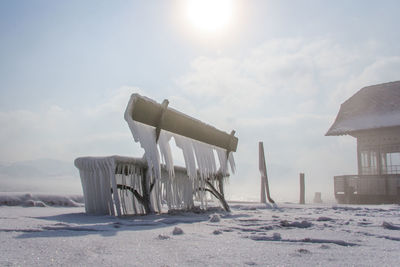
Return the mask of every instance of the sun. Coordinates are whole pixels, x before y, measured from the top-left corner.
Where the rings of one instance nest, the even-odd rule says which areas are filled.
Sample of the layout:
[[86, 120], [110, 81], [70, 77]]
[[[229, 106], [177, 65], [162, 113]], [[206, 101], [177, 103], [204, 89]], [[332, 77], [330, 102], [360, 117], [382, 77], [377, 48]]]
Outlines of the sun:
[[226, 27], [229, 23], [232, 17], [233, 9], [232, 0], [186, 0], [186, 14], [187, 18], [192, 25], [199, 30], [207, 32], [216, 32], [221, 30]]

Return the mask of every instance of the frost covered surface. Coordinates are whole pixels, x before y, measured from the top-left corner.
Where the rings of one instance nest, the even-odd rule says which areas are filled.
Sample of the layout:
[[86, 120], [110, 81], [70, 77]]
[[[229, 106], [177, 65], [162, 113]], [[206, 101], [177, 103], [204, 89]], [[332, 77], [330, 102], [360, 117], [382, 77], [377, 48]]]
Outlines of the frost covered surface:
[[[83, 158], [79, 158], [75, 160], [75, 166], [79, 169], [84, 196], [86, 212], [96, 214], [114, 214], [114, 203], [111, 194], [111, 184], [113, 181], [113, 189], [117, 191], [115, 180], [115, 171], [116, 165], [114, 157], [105, 157], [101, 158], [91, 157], [87, 157]], [[117, 210], [120, 210], [119, 201], [116, 200]]]
[[[200, 184], [206, 178], [211, 176], [219, 171], [225, 174], [228, 170], [227, 166], [229, 161], [232, 172], [235, 172], [235, 164], [232, 152], [227, 159], [227, 150], [194, 140], [187, 137], [163, 130], [161, 130], [158, 140], [156, 140], [156, 128], [133, 120], [131, 115], [133, 112], [136, 98], [143, 97], [133, 93], [127, 106], [124, 117], [127, 122], [135, 141], [139, 143], [141, 147], [145, 150], [144, 158], [146, 159], [149, 169], [152, 170], [152, 175], [157, 179], [161, 179], [161, 173], [160, 162], [163, 161], [172, 178], [174, 175], [173, 169], [174, 161], [170, 146], [170, 142], [173, 137], [175, 144], [182, 150], [188, 175], [191, 180], [200, 180]], [[217, 151], [219, 167], [217, 170], [217, 163], [213, 152]], [[153, 100], [144, 97], [146, 100], [154, 102]], [[201, 174], [197, 176], [197, 170]]]
[[[79, 169], [84, 196], [86, 212], [90, 214], [116, 215], [141, 214], [145, 213], [143, 206], [138, 201], [130, 190], [121, 190], [117, 185], [125, 185], [143, 194], [142, 177], [146, 176], [147, 188], [154, 182], [154, 187], [150, 195], [151, 204], [154, 211], [159, 212], [163, 209], [163, 202], [168, 209], [188, 209], [194, 206], [194, 196], [201, 201], [201, 208], [206, 208], [206, 192], [197, 188], [204, 188], [206, 178], [213, 173], [206, 168], [206, 174], [199, 173], [196, 168], [192, 170], [196, 175], [189, 175], [190, 170], [180, 167], [164, 165], [159, 165], [159, 178], [144, 170], [147, 164], [146, 160], [138, 158], [134, 158], [117, 156], [110, 156], [108, 157], [83, 157], [75, 159], [75, 165]], [[197, 156], [203, 160], [210, 160], [212, 158]], [[225, 156], [225, 166], [227, 166], [227, 161]], [[233, 157], [229, 159], [233, 161]], [[233, 162], [231, 166], [235, 166]]]
[[121, 217], [109, 216], [93, 216], [85, 214], [83, 207], [0, 207], [0, 250], [0, 265], [45, 266], [67, 265], [74, 266], [258, 266], [397, 266], [400, 259], [400, 207], [396, 205], [370, 205], [366, 206], [344, 205], [312, 205], [278, 204], [279, 208], [273, 209], [259, 204], [231, 202], [232, 213], [228, 214], [215, 207], [206, 212], [180, 212], [158, 215]]
[[328, 131], [326, 135], [337, 135], [348, 134], [355, 131], [388, 127], [399, 126], [400, 124], [400, 81], [392, 82], [364, 87], [342, 104], [336, 119], [334, 123]]
[[400, 126], [400, 111], [398, 112], [394, 112], [381, 115], [367, 114], [356, 116], [338, 121], [329, 129], [328, 135], [338, 135], [347, 134], [355, 131], [389, 127]]
[[[111, 215], [134, 214], [144, 214], [143, 206], [134, 198], [132, 193], [124, 189], [122, 193], [117, 187], [118, 184], [129, 186], [141, 192], [142, 188], [141, 179], [145, 175], [143, 168], [146, 164], [144, 160], [138, 158], [134, 158], [117, 156], [111, 156], [107, 157], [84, 157], [75, 159], [75, 166], [79, 169], [84, 196], [85, 208], [86, 212], [92, 214], [107, 214]], [[150, 197], [155, 211], [161, 211], [158, 184]], [[148, 186], [155, 179], [148, 179]]]

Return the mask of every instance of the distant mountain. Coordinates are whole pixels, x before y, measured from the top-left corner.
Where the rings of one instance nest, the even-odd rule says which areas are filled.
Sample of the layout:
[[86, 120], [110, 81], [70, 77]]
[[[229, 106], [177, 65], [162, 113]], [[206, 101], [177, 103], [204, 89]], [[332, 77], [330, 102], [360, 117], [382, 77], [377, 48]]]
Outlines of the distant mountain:
[[19, 178], [20, 177], [39, 177], [48, 176], [45, 173], [36, 168], [32, 166], [16, 163], [14, 163], [8, 166], [4, 166], [0, 167], [0, 174], [2, 174], [6, 176]]
[[34, 178], [39, 177], [43, 178], [47, 177], [66, 176], [78, 176], [78, 170], [74, 167], [73, 162], [68, 162], [51, 159], [40, 159], [36, 160], [15, 162], [10, 164], [0, 163], [0, 175], [17, 178], [27, 178], [31, 177]]

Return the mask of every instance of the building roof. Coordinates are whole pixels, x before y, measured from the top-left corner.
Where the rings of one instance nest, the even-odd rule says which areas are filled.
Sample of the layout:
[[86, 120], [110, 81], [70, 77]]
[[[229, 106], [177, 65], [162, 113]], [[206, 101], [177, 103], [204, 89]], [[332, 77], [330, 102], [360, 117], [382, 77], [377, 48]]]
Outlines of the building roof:
[[360, 90], [341, 105], [340, 109], [335, 121], [326, 134], [326, 136], [352, 134], [350, 133], [357, 131], [399, 126], [400, 126], [400, 81], [391, 82], [365, 87]]

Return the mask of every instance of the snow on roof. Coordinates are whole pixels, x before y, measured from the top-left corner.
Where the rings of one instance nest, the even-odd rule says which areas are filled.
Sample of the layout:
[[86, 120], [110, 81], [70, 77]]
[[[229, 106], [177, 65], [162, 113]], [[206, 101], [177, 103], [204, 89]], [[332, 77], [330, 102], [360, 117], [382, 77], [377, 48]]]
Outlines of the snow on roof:
[[356, 131], [381, 128], [389, 127], [400, 126], [400, 81], [391, 82], [365, 87], [360, 90], [341, 105], [340, 109], [335, 121], [326, 134], [328, 136], [349, 134]]

